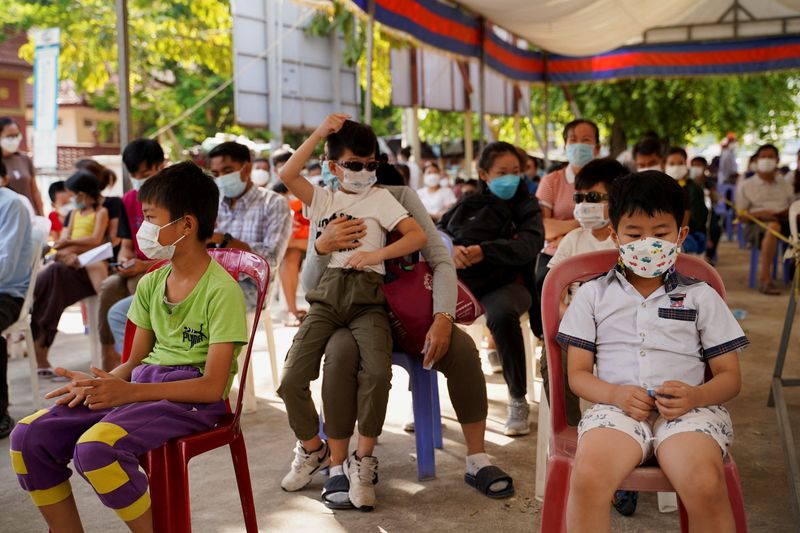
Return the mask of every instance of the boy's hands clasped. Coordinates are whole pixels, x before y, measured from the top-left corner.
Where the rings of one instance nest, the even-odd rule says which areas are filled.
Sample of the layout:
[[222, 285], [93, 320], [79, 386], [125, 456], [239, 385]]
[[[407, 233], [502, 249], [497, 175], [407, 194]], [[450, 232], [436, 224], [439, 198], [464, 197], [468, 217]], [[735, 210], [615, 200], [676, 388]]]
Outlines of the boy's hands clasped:
[[92, 409], [99, 410], [126, 404], [135, 401], [132, 395], [132, 384], [114, 375], [92, 366], [91, 371], [96, 377], [82, 372], [69, 370], [62, 368], [57, 368], [53, 371], [58, 375], [70, 378], [72, 381], [68, 384], [47, 394], [45, 398], [49, 399], [59, 397], [55, 403], [59, 405], [67, 405], [71, 407], [76, 407], [82, 403]]
[[645, 388], [630, 385], [618, 386], [615, 392], [613, 404], [638, 421], [645, 421], [655, 408], [663, 418], [670, 421], [675, 419], [701, 404], [698, 399], [698, 388], [676, 380], [663, 382], [661, 387], [654, 389], [655, 397], [651, 397]]

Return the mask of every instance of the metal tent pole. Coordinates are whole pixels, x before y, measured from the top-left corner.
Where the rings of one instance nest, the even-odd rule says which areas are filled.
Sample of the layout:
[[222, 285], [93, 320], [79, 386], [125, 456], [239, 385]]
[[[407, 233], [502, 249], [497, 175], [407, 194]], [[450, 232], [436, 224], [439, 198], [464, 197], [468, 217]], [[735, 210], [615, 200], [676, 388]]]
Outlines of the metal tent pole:
[[[131, 118], [128, 46], [129, 42], [128, 33], [128, 19], [127, 0], [116, 0], [116, 21], [118, 56], [118, 81], [119, 103], [119, 138], [121, 150], [125, 148], [130, 141], [131, 129]], [[132, 188], [126, 165], [122, 165], [122, 176], [123, 190], [126, 192]]]

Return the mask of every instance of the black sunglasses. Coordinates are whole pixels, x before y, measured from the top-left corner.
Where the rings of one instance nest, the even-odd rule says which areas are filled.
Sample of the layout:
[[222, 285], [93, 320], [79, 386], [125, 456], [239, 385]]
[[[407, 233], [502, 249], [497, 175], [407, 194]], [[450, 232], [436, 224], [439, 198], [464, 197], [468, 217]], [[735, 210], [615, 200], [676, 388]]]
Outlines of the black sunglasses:
[[359, 172], [365, 169], [370, 172], [378, 169], [379, 163], [378, 161], [371, 161], [367, 163], [363, 163], [359, 161], [337, 161], [336, 164], [344, 168], [355, 172]]
[[579, 204], [584, 202], [591, 203], [598, 203], [609, 200], [609, 195], [605, 193], [601, 193], [594, 191], [584, 193], [582, 192], [574, 192], [573, 197], [574, 203]]

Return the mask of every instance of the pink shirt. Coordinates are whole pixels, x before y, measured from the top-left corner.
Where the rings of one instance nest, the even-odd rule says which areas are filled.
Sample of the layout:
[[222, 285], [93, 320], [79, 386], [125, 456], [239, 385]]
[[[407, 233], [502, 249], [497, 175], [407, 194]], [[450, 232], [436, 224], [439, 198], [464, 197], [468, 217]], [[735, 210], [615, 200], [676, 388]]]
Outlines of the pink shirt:
[[[542, 178], [536, 193], [536, 196], [541, 206], [546, 207], [552, 210], [552, 218], [559, 220], [573, 220], [574, 203], [573, 196], [575, 191], [574, 183], [569, 183], [566, 178], [566, 172], [567, 166], [561, 169], [546, 175]], [[554, 255], [557, 247], [545, 241], [545, 247], [542, 252], [549, 255]]]

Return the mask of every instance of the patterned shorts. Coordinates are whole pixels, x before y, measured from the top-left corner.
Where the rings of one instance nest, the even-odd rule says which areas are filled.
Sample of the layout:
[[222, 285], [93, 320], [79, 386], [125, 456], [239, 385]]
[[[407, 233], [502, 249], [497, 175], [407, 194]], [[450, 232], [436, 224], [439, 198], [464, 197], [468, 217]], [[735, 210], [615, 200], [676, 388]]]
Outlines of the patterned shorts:
[[702, 432], [714, 439], [720, 447], [724, 458], [727, 454], [733, 439], [733, 430], [730, 416], [726, 408], [719, 405], [696, 408], [669, 422], [654, 411], [646, 421], [639, 422], [626, 414], [618, 407], [604, 404], [596, 404], [585, 412], [578, 426], [578, 440], [588, 431], [598, 428], [616, 429], [632, 437], [642, 448], [642, 463], [654, 455], [659, 445], [672, 435], [688, 432]]

